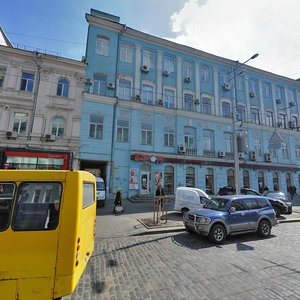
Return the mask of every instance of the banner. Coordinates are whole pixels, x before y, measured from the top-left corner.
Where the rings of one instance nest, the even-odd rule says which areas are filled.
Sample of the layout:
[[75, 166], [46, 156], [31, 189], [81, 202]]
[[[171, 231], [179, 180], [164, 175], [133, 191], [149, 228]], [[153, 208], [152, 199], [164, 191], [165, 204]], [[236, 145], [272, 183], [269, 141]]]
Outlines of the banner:
[[129, 185], [129, 189], [136, 189], [140, 188], [138, 186], [138, 169], [136, 168], [131, 168], [130, 171]]

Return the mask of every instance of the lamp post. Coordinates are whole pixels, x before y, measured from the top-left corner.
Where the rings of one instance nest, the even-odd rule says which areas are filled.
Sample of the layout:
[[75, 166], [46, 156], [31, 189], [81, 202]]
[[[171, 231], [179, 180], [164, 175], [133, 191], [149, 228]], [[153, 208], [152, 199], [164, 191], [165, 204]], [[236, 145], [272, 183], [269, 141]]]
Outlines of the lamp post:
[[240, 188], [239, 167], [239, 160], [238, 151], [237, 136], [236, 132], [237, 110], [237, 100], [236, 79], [236, 70], [240, 67], [245, 64], [249, 61], [256, 58], [256, 57], [260, 54], [256, 53], [247, 60], [242, 63], [236, 62], [236, 66], [232, 69], [233, 75], [233, 83], [234, 81], [233, 88], [233, 105], [232, 103], [233, 109], [233, 115], [232, 120], [233, 124], [233, 144], [234, 164], [234, 176], [235, 184], [236, 194], [240, 194]]

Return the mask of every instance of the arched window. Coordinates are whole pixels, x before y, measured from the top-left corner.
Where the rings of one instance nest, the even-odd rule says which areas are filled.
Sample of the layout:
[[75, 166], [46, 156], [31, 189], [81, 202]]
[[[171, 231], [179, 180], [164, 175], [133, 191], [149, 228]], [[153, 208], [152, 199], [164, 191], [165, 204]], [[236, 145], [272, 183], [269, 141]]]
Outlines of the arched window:
[[279, 176], [277, 172], [273, 172], [273, 187], [274, 191], [278, 191], [280, 190], [279, 181]]
[[64, 135], [65, 123], [64, 119], [60, 117], [57, 117], [52, 119], [51, 128], [51, 134], [57, 136], [62, 136]]
[[234, 171], [231, 169], [230, 168], [227, 172], [227, 185], [229, 186], [233, 186], [231, 187], [235, 186], [234, 175]]
[[210, 195], [214, 194], [214, 173], [213, 169], [209, 168], [207, 168], [206, 171], [206, 192], [209, 196]]
[[57, 96], [68, 97], [69, 89], [69, 81], [65, 79], [61, 79], [58, 81], [57, 90], [57, 94], [56, 94]]
[[174, 194], [174, 168], [171, 166], [166, 166], [164, 169], [164, 186], [165, 194], [171, 195], [169, 194]]
[[193, 167], [187, 167], [186, 170], [186, 187], [195, 187], [195, 171]]
[[289, 191], [289, 187], [293, 186], [292, 185], [291, 178], [291, 174], [290, 173], [286, 173], [286, 183], [287, 191]]
[[259, 193], [263, 193], [265, 186], [264, 173], [261, 171], [259, 171], [258, 174], [258, 183]]
[[243, 186], [246, 188], [250, 188], [250, 183], [249, 172], [246, 170], [244, 170], [243, 173]]

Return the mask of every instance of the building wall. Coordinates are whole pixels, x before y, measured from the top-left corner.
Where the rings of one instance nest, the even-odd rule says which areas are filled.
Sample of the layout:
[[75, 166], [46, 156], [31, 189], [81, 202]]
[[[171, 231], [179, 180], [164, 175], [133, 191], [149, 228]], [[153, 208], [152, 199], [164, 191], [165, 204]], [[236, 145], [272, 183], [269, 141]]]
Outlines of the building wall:
[[[92, 85], [84, 95], [82, 138], [81, 159], [105, 162], [107, 176], [106, 181], [112, 194], [120, 185], [127, 196], [142, 193], [142, 171], [148, 172], [149, 187], [146, 192], [154, 194], [155, 174], [159, 171], [163, 173], [163, 182], [166, 178], [165, 167], [173, 166], [174, 174], [173, 191], [178, 186], [187, 184], [187, 172], [193, 168], [194, 172], [194, 185], [205, 190], [206, 186], [205, 176], [208, 168], [213, 170], [213, 191], [216, 193], [220, 187], [228, 184], [227, 172], [234, 169], [233, 160], [232, 142], [225, 140], [233, 131], [232, 113], [235, 101], [238, 108], [244, 107], [243, 122], [237, 122], [237, 129], [245, 130], [248, 134], [248, 150], [240, 161], [240, 183], [244, 186], [243, 171], [248, 170], [250, 187], [259, 190], [258, 171], [263, 172], [264, 184], [273, 189], [273, 172], [278, 173], [278, 186], [285, 192], [287, 188], [286, 177], [288, 173], [291, 178], [290, 182], [298, 187], [300, 152], [296, 156], [296, 151], [300, 146], [299, 122], [300, 82], [245, 65], [233, 72], [236, 62], [140, 32], [117, 22], [118, 18], [105, 15], [94, 11], [86, 16], [89, 26], [86, 55], [88, 64], [87, 75], [92, 81]], [[103, 139], [92, 140], [88, 135], [89, 117], [93, 111], [103, 115]], [[266, 161], [264, 153], [269, 153], [269, 140], [276, 129], [287, 145], [286, 156], [283, 148], [272, 151], [272, 161]], [[117, 131], [118, 119], [128, 122], [129, 141], [118, 142]], [[152, 125], [152, 141], [149, 146], [141, 143], [142, 124]], [[173, 147], [165, 147], [164, 142], [164, 129], [167, 126], [174, 128], [175, 140]], [[95, 74], [101, 74], [104, 84], [113, 84], [114, 88], [105, 87], [99, 95], [94, 95]], [[212, 148], [207, 152], [204, 143], [204, 130], [211, 130], [214, 136]], [[189, 146], [185, 139], [185, 130], [189, 126], [195, 133], [194, 146]], [[107, 54], [96, 53], [96, 42], [99, 38], [108, 48]], [[170, 108], [166, 103], [166, 89], [174, 92], [174, 106]], [[132, 56], [128, 63], [119, 58], [124, 56], [124, 45], [131, 50]], [[137, 184], [129, 184], [131, 169], [137, 169]], [[174, 68], [169, 75], [165, 74], [165, 64], [168, 60], [173, 61]], [[143, 57], [145, 53], [150, 55], [151, 66], [145, 71]], [[130, 82], [129, 97], [122, 93], [124, 80]], [[286, 127], [278, 127], [279, 113], [285, 114]], [[186, 106], [184, 94], [189, 94], [192, 99], [190, 106]], [[179, 145], [186, 145], [186, 153], [178, 153]], [[147, 96], [143, 91], [144, 85], [153, 90]], [[266, 118], [267, 110], [273, 113], [272, 122]], [[209, 113], [204, 103], [205, 99], [210, 100]], [[251, 160], [251, 151], [256, 151], [256, 160]], [[191, 72], [188, 81], [186, 71], [189, 66]], [[255, 119], [254, 109], [259, 110], [259, 115]], [[293, 131], [288, 122], [294, 120]], [[280, 87], [282, 92], [280, 99], [277, 92]], [[227, 104], [227, 117], [223, 113]], [[219, 157], [219, 152], [224, 152], [224, 157]], [[164, 100], [161, 107], [159, 100]], [[228, 84], [224, 89], [223, 82]]]

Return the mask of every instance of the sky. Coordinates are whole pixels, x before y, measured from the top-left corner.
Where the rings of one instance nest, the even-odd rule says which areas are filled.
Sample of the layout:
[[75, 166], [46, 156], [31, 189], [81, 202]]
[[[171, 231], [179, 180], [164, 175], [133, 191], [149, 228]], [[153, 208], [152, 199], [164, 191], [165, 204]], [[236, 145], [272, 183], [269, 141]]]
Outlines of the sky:
[[294, 79], [300, 78], [300, 0], [294, 0], [150, 0], [49, 0], [1, 0], [0, 13], [0, 24], [11, 42], [32, 50], [40, 49], [52, 54], [56, 54], [69, 58], [80, 60], [85, 53], [85, 45], [87, 37], [88, 24], [85, 19], [85, 15], [92, 8], [120, 17], [120, 22], [134, 29], [179, 43], [213, 54], [243, 63], [255, 53], [260, 54], [257, 58], [248, 62], [249, 65], [280, 75]]

